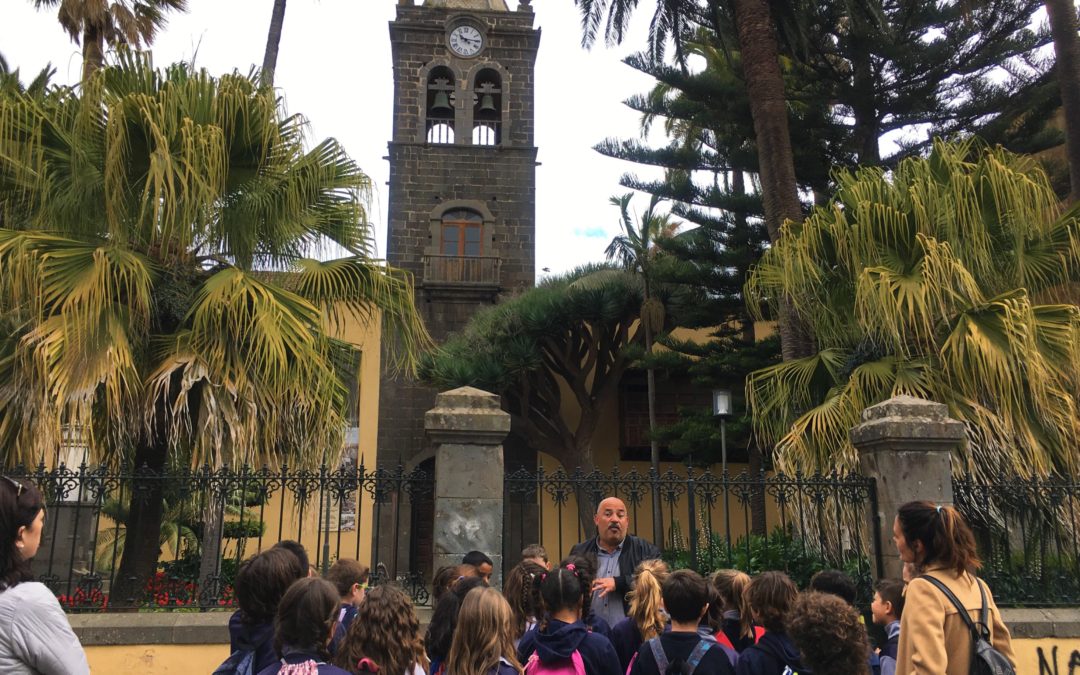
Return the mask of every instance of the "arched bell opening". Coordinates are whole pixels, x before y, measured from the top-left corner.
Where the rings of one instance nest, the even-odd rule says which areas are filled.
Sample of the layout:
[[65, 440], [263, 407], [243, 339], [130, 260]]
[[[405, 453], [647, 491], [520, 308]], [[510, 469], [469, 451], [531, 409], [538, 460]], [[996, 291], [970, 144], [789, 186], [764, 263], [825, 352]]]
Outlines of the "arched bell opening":
[[473, 92], [473, 120], [472, 141], [474, 145], [491, 146], [499, 145], [502, 140], [502, 123], [503, 101], [502, 79], [498, 72], [492, 69], [483, 69], [477, 73], [474, 81]]
[[451, 144], [455, 143], [455, 134], [454, 130], [456, 94], [454, 85], [455, 79], [453, 72], [445, 66], [440, 66], [432, 69], [428, 76], [426, 102], [426, 139], [428, 143]]

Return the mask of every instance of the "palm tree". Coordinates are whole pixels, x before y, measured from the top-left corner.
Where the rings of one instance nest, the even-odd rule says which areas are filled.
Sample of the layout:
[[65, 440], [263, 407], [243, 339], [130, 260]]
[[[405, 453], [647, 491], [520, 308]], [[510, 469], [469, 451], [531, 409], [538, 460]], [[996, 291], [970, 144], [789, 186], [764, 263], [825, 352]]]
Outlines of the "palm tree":
[[1046, 0], [1045, 4], [1053, 36], [1056, 58], [1056, 68], [1065, 116], [1066, 130], [1066, 146], [1070, 175], [1070, 203], [1080, 199], [1080, 36], [1078, 32], [1076, 7], [1072, 0]]
[[44, 95], [51, 85], [51, 79], [57, 70], [48, 63], [28, 84], [23, 84], [20, 78], [20, 72], [18, 68], [12, 70], [4, 57], [0, 53], [0, 95], [9, 94], [25, 93], [33, 97], [39, 97]]
[[1059, 206], [1046, 174], [1030, 159], [994, 149], [935, 141], [930, 157], [904, 160], [890, 176], [875, 167], [840, 173], [834, 202], [815, 209], [799, 230], [772, 246], [752, 273], [745, 289], [754, 309], [781, 296], [791, 297], [798, 312], [810, 319], [820, 347], [816, 354], [754, 372], [746, 388], [758, 434], [775, 445], [777, 464], [786, 471], [823, 471], [855, 468], [858, 459], [847, 435], [864, 408], [901, 393], [945, 402], [952, 416], [967, 424], [968, 447], [960, 451], [954, 468], [983, 477], [1005, 474], [1028, 476], [1061, 472], [1074, 476], [1080, 462], [1080, 312], [1075, 303], [1075, 284], [1080, 278], [1080, 226], [1072, 212], [1059, 217]]
[[[785, 223], [800, 223], [803, 217], [802, 205], [799, 199], [790, 134], [783, 76], [780, 69], [778, 39], [768, 0], [727, 0], [727, 7], [733, 14], [744, 79], [749, 100], [759, 161], [759, 169], [766, 227], [773, 242], [780, 241]], [[708, 0], [703, 5], [687, 0], [658, 0], [650, 28], [650, 50], [656, 58], [662, 56], [664, 42], [672, 38], [681, 56], [683, 29], [694, 21], [711, 23], [719, 34], [721, 27], [713, 19], [725, 8], [723, 0]], [[574, 0], [582, 11], [583, 41], [587, 46], [594, 41], [602, 24], [608, 41], [620, 41], [638, 0]], [[811, 353], [813, 341], [803, 322], [786, 301], [777, 306], [783, 356], [787, 360]]]
[[36, 8], [58, 8], [58, 21], [76, 44], [81, 43], [83, 50], [83, 81], [104, 64], [105, 46], [127, 45], [133, 48], [140, 48], [151, 44], [157, 32], [167, 21], [166, 12], [171, 11], [187, 11], [187, 0], [33, 0]]
[[282, 33], [286, 4], [286, 0], [274, 0], [274, 4], [261, 73], [263, 85], [269, 87], [273, 86], [279, 47]]
[[[59, 89], [42, 101], [16, 95], [0, 97], [0, 321], [7, 327], [0, 339], [0, 442], [6, 462], [35, 461], [57, 446], [64, 423], [83, 426], [94, 458], [158, 473], [179, 456], [191, 464], [238, 465], [271, 455], [304, 464], [334, 461], [342, 446], [346, 364], [355, 362], [355, 350], [330, 334], [344, 320], [379, 321], [391, 334], [391, 364], [411, 370], [429, 340], [415, 306], [411, 277], [372, 259], [371, 234], [364, 207], [371, 181], [332, 138], [308, 148], [304, 119], [284, 112], [275, 97], [251, 77], [235, 74], [215, 78], [181, 64], [157, 71], [143, 54], [121, 54], [118, 64], [93, 73], [78, 92]], [[138, 584], [156, 565], [162, 515], [160, 479], [138, 509], [132, 508], [118, 584]], [[349, 252], [345, 258], [319, 261], [306, 256], [329, 241]]]
[[[657, 333], [662, 330], [665, 322], [665, 306], [652, 292], [655, 285], [655, 258], [662, 253], [656, 245], [657, 238], [673, 236], [679, 224], [671, 221], [670, 214], [658, 214], [656, 210], [661, 200], [658, 196], [652, 195], [649, 206], [636, 225], [629, 212], [629, 205], [633, 195], [629, 193], [621, 196], [612, 196], [609, 203], [620, 208], [620, 226], [622, 233], [614, 237], [604, 252], [608, 260], [614, 262], [625, 270], [640, 276], [644, 289], [640, 315], [644, 336], [644, 345], [646, 356], [647, 391], [650, 439], [650, 464], [654, 478], [659, 477], [659, 447], [656, 435], [657, 427], [655, 405], [655, 370], [651, 360], [653, 344]], [[653, 542], [664, 542], [664, 536], [659, 487], [654, 481], [652, 498]]]

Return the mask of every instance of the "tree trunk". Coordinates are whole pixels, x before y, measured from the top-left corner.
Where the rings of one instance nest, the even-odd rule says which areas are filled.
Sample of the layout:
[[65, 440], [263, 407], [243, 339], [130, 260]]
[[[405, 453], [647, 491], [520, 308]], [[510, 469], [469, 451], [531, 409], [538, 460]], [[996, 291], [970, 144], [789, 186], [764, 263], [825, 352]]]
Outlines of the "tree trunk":
[[203, 509], [203, 523], [200, 556], [200, 565], [197, 582], [199, 597], [197, 601], [201, 604], [205, 602], [208, 604], [217, 599], [221, 586], [218, 579], [220, 568], [225, 502], [227, 494], [210, 488], [207, 493], [208, 502]]
[[265, 50], [261, 76], [262, 84], [267, 87], [273, 87], [277, 60], [281, 37], [286, 6], [286, 0], [274, 0], [272, 16]]
[[[734, 0], [734, 11], [739, 48], [742, 55], [742, 65], [754, 126], [766, 226], [772, 242], [778, 241], [785, 221], [801, 222], [803, 218], [795, 173], [783, 79], [779, 64], [778, 46], [768, 0]], [[808, 331], [789, 301], [781, 300], [779, 323], [783, 358], [787, 360], [812, 355], [813, 344]]]
[[82, 82], [86, 82], [92, 74], [104, 66], [104, 41], [103, 36], [97, 26], [87, 25], [83, 33], [83, 65]]
[[1056, 69], [1063, 103], [1066, 131], [1066, 146], [1070, 175], [1070, 204], [1080, 198], [1080, 38], [1078, 34], [1076, 9], [1072, 0], [1045, 0], [1056, 54]]
[[[651, 364], [646, 368], [647, 382], [647, 399], [649, 419], [650, 445], [650, 468], [656, 477], [660, 476], [659, 455], [659, 446], [656, 438], [655, 385], [655, 371]], [[663, 549], [664, 535], [664, 528], [659, 486], [654, 483], [652, 493], [653, 542]], [[648, 364], [652, 354], [653, 339], [651, 327], [647, 321], [642, 317], [645, 332], [646, 352], [646, 359]], [[646, 289], [646, 302], [650, 300], [648, 289]]]
[[143, 444], [136, 451], [134, 462], [136, 473], [129, 504], [125, 547], [116, 577], [111, 588], [109, 604], [113, 608], [136, 608], [143, 602], [144, 588], [156, 572], [160, 551], [161, 526], [164, 513], [163, 497], [165, 482], [164, 471], [168, 453], [166, 443], [162, 441], [155, 445]]

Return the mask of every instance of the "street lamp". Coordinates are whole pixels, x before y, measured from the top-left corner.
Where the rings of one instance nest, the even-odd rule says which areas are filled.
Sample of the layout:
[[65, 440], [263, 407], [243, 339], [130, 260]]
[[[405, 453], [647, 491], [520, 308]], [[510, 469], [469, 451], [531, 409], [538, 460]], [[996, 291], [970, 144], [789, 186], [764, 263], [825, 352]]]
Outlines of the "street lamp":
[[713, 395], [713, 412], [714, 416], [719, 416], [721, 429], [722, 472], [726, 477], [727, 471], [726, 423], [727, 417], [731, 415], [732, 409], [732, 395], [730, 390], [726, 389], [714, 389], [712, 393]]

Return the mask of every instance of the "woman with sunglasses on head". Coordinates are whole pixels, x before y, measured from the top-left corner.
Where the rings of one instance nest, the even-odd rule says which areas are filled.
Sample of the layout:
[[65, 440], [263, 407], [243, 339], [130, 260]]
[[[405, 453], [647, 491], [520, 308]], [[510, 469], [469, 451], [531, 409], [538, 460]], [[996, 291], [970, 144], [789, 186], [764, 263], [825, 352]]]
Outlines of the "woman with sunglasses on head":
[[29, 563], [40, 547], [45, 517], [44, 500], [39, 490], [28, 482], [4, 476], [0, 480], [0, 671], [6, 675], [82, 675], [90, 672], [84, 651], [56, 597], [44, 584], [34, 581]]

